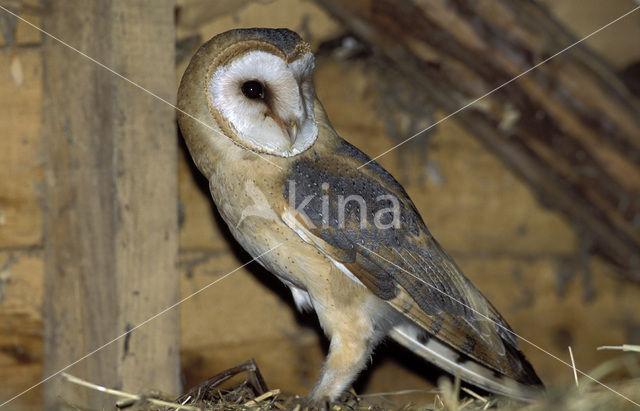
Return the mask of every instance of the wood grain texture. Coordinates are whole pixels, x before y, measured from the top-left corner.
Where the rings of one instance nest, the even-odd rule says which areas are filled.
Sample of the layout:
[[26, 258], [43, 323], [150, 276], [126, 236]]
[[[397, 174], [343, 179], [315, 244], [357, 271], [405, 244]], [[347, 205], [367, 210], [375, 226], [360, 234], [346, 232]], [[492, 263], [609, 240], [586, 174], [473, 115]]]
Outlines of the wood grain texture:
[[[640, 156], [640, 108], [606, 63], [582, 45], [578, 45], [456, 115], [469, 130], [532, 186], [542, 203], [560, 210], [579, 226], [595, 249], [626, 269], [623, 274], [626, 278], [640, 281]], [[577, 41], [544, 8], [532, 1], [410, 1], [399, 3], [386, 0], [362, 0], [345, 3], [334, 0], [319, 0], [323, 5], [342, 21], [388, 63], [408, 76], [440, 107], [450, 114]]]
[[0, 248], [42, 246], [42, 214], [38, 194], [39, 184], [42, 179], [42, 163], [40, 129], [40, 117], [42, 90], [41, 78], [42, 74], [41, 52], [33, 49], [18, 49], [12, 52], [1, 52], [0, 57], [0, 89], [4, 95], [0, 100], [0, 135], [8, 137], [0, 139], [0, 206]]
[[[177, 253], [177, 148], [173, 109], [57, 42], [47, 38], [44, 47], [44, 134], [46, 155], [45, 194], [45, 375], [53, 373], [124, 333], [178, 300]], [[173, 1], [84, 1], [46, 2], [45, 29], [119, 73], [168, 100], [175, 94]], [[178, 314], [174, 309], [72, 367], [67, 371], [95, 383], [133, 392], [153, 388], [176, 394], [179, 390], [179, 337]], [[63, 408], [68, 404], [95, 409], [113, 407], [113, 399], [75, 387], [55, 379], [45, 385], [45, 405], [50, 408]]]

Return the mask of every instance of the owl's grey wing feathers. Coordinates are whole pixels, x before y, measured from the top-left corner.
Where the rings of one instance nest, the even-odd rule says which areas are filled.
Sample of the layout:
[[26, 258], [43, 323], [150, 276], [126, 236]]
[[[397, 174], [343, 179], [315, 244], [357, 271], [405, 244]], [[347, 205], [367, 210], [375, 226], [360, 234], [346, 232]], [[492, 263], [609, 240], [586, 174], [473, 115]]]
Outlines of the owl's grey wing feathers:
[[[368, 157], [345, 141], [336, 149], [337, 155], [322, 156], [312, 152], [296, 161], [292, 167], [285, 190], [285, 197], [294, 205], [307, 200], [303, 215], [289, 208], [285, 212], [285, 222], [306, 241], [315, 244], [322, 252], [348, 269], [360, 282], [411, 320], [413, 325], [443, 342], [461, 357], [467, 357], [497, 372], [525, 384], [537, 385], [541, 382], [518, 348], [518, 344], [509, 327], [497, 311], [461, 272], [453, 261], [431, 235], [405, 191], [388, 172], [373, 161], [359, 171], [356, 167], [368, 161]], [[397, 199], [399, 225], [380, 228], [372, 223], [376, 215], [393, 205], [392, 197]], [[361, 203], [356, 200], [339, 204], [337, 198], [347, 199], [351, 194], [363, 199], [367, 223], [362, 225]], [[377, 220], [387, 226], [391, 221], [388, 215]], [[326, 197], [322, 197], [317, 189], [324, 183]]]

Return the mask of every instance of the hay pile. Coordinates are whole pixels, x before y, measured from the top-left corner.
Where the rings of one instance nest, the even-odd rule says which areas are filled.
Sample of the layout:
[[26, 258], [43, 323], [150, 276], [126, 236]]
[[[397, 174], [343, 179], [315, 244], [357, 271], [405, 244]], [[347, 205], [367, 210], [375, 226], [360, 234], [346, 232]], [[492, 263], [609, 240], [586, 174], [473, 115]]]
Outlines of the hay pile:
[[[623, 355], [601, 365], [589, 374], [593, 379], [586, 377], [579, 379], [576, 372], [575, 384], [568, 387], [548, 387], [544, 396], [534, 402], [527, 404], [501, 397], [482, 396], [460, 385], [459, 379], [452, 382], [449, 378], [440, 378], [437, 390], [421, 392], [433, 394], [433, 404], [403, 403], [402, 396], [416, 391], [357, 395], [352, 392], [346, 394], [337, 402], [325, 405], [325, 409], [333, 411], [351, 411], [408, 410], [459, 411], [496, 410], [500, 411], [523, 410], [527, 411], [568, 410], [584, 411], [637, 409], [640, 405], [640, 356], [636, 353]], [[67, 374], [63, 376], [71, 382], [123, 398], [115, 404], [118, 409], [138, 410], [241, 411], [262, 411], [287, 410], [302, 411], [309, 408], [301, 397], [283, 395], [279, 389], [268, 390], [255, 361], [251, 360], [210, 378], [173, 401], [158, 395], [136, 395], [98, 386]], [[617, 382], [609, 383], [605, 386], [595, 381], [612, 376], [625, 375]], [[628, 351], [640, 351], [639, 346], [626, 346]]]

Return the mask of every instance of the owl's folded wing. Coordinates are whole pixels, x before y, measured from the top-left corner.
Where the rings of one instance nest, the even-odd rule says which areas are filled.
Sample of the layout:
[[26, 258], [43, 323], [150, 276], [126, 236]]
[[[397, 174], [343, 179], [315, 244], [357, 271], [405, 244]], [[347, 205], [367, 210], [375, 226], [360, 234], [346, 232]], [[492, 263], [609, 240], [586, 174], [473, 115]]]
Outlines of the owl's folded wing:
[[[318, 211], [322, 205], [310, 203], [310, 213], [299, 213], [288, 206], [282, 213], [282, 220], [305, 241], [315, 246], [347, 275], [362, 284], [405, 316], [429, 338], [434, 337], [456, 353], [460, 362], [470, 359], [500, 374], [526, 385], [540, 385], [541, 382], [518, 348], [518, 344], [511, 329], [497, 311], [461, 272], [453, 261], [431, 235], [411, 201], [398, 183], [377, 164], [356, 175], [345, 175], [345, 170], [356, 169], [350, 165], [345, 167], [339, 163], [314, 171], [315, 161], [297, 166], [291, 178], [296, 179], [295, 171], [299, 172], [307, 184], [315, 185], [310, 179], [317, 178], [319, 187], [321, 181], [333, 181], [332, 189], [345, 194], [354, 189], [365, 198], [373, 193], [393, 196], [398, 199], [400, 221], [398, 225], [381, 228], [369, 221], [363, 226], [357, 216], [362, 216], [357, 209], [344, 213], [342, 219], [323, 218]], [[328, 210], [335, 214], [335, 204], [331, 203]], [[343, 174], [341, 179], [328, 173]], [[340, 157], [334, 157], [333, 162], [339, 161]]]
[[416, 238], [412, 238], [403, 248], [389, 247], [375, 240], [375, 236], [367, 235], [353, 242], [353, 248], [338, 248], [317, 235], [304, 222], [300, 215], [287, 208], [282, 219], [306, 241], [314, 245], [325, 255], [348, 271], [347, 275], [353, 276], [376, 295], [389, 303], [427, 333], [422, 340], [435, 337], [457, 352], [461, 361], [466, 356], [491, 369], [524, 384], [539, 385], [540, 381], [530, 365], [519, 352], [517, 343], [508, 325], [493, 307], [471, 283], [463, 276], [455, 265], [433, 238]]

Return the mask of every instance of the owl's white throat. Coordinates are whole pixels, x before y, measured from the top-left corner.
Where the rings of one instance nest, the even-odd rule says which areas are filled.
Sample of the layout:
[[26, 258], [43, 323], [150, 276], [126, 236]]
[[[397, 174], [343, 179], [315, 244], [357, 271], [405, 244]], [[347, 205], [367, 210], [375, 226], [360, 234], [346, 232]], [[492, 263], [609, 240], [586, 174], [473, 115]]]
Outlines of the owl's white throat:
[[[211, 105], [233, 128], [227, 132], [233, 140], [252, 150], [287, 157], [294, 156], [304, 151], [314, 143], [319, 134], [314, 115], [314, 92], [312, 82], [312, 72], [314, 65], [313, 54], [306, 54], [288, 64], [282, 57], [256, 49], [234, 59], [228, 64], [213, 69], [208, 86], [208, 95]], [[258, 81], [264, 88], [264, 98], [248, 98], [242, 91], [242, 85], [250, 81]]]

